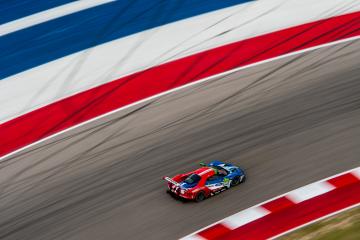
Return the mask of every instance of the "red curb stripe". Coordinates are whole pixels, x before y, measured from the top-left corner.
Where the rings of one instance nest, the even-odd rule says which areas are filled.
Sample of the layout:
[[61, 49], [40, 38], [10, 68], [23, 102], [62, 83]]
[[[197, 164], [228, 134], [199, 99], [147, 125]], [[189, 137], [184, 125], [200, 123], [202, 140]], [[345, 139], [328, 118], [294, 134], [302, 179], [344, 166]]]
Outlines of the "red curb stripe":
[[71, 127], [107, 113], [130, 104], [189, 83], [236, 68], [296, 51], [360, 35], [360, 11], [348, 14], [290, 28], [230, 44], [203, 52], [155, 67], [114, 81], [83, 92], [46, 106], [4, 123], [0, 125], [0, 135], [2, 139], [0, 147], [0, 157], [8, 154], [20, 148]]
[[217, 224], [215, 225], [210, 227], [198, 233], [198, 235], [199, 235], [204, 238], [210, 240], [216, 239], [221, 236], [231, 231], [232, 230], [228, 228], [222, 224]]
[[260, 219], [254, 221], [231, 231], [217, 238], [220, 240], [240, 239], [244, 240], [251, 239], [253, 240], [258, 239], [265, 239], [273, 237], [294, 228], [332, 213], [351, 206], [360, 203], [360, 182], [339, 188], [324, 194], [316, 197], [280, 211], [267, 215]]
[[327, 180], [327, 182], [331, 184], [337, 188], [338, 188], [351, 184], [359, 182], [359, 179], [357, 177], [350, 173], [348, 173], [341, 176], [336, 177], [332, 179]]
[[271, 212], [276, 212], [291, 206], [295, 205], [295, 203], [291, 201], [291, 200], [284, 196], [264, 204], [261, 206]]

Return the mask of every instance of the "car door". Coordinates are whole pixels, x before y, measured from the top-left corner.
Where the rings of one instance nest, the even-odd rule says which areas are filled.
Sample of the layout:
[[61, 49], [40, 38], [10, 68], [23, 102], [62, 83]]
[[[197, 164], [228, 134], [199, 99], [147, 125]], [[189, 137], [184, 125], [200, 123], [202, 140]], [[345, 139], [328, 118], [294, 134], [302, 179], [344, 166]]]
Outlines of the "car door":
[[230, 186], [231, 182], [229, 176], [228, 178], [229, 172], [227, 170], [219, 166], [216, 166], [217, 171], [216, 175], [221, 179], [221, 182], [224, 188], [230, 188]]
[[206, 186], [212, 193], [216, 193], [220, 191], [224, 188], [224, 180], [223, 176], [215, 174], [215, 175], [208, 177], [208, 179], [206, 181]]

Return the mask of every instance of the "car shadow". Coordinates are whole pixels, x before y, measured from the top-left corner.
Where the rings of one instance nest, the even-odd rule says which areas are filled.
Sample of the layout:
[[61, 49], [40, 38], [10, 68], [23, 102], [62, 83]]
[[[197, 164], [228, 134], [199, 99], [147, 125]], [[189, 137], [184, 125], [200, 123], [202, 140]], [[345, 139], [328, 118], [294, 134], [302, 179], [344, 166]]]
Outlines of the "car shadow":
[[174, 199], [180, 202], [185, 203], [192, 203], [193, 201], [191, 200], [182, 198], [177, 195], [169, 190], [167, 190], [166, 193], [172, 197]]

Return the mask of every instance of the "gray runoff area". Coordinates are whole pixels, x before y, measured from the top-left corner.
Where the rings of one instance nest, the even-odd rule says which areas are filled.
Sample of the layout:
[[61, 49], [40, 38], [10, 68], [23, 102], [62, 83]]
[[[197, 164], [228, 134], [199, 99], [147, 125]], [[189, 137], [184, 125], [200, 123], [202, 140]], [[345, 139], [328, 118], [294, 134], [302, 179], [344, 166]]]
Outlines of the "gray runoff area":
[[[146, 102], [58, 136], [6, 159], [0, 165], [0, 240], [19, 239], [36, 240], [63, 239], [69, 240], [128, 239], [177, 239], [239, 211], [293, 189], [352, 168], [360, 166], [360, 39], [252, 67]], [[208, 162], [214, 159], [231, 162], [245, 169], [248, 177], [245, 183], [199, 203], [177, 201], [166, 193], [166, 183], [160, 178], [196, 169], [201, 161]]]

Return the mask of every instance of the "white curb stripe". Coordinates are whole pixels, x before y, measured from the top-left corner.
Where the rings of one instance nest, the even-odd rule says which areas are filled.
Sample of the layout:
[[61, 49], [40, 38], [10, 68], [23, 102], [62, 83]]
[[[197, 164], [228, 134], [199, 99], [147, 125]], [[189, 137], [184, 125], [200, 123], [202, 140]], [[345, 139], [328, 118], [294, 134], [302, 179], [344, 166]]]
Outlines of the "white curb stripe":
[[351, 173], [356, 177], [359, 179], [360, 179], [360, 168], [356, 168], [358, 169], [353, 170]]
[[264, 216], [270, 213], [271, 212], [262, 207], [253, 207], [240, 212], [233, 215], [224, 219], [221, 223], [227, 227], [231, 229], [234, 229], [253, 221], [263, 217]]
[[295, 190], [286, 195], [287, 199], [288, 198], [295, 203], [299, 203], [303, 201], [307, 200], [325, 193], [335, 189], [335, 187], [330, 184], [326, 182], [319, 182], [311, 184], [308, 185]]

